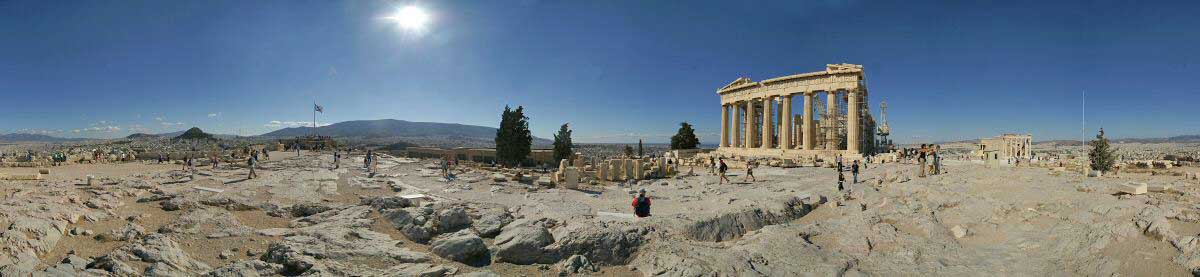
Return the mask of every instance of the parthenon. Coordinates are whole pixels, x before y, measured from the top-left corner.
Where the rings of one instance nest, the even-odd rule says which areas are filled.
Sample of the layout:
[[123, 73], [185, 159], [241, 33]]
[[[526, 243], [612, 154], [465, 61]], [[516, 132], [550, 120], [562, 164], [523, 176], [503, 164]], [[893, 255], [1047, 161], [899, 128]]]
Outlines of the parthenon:
[[[739, 78], [716, 91], [721, 98], [722, 110], [720, 142], [717, 152], [727, 156], [788, 158], [792, 159], [835, 156], [840, 155], [849, 159], [857, 159], [874, 152], [874, 122], [867, 103], [868, 95], [862, 66], [853, 64], [828, 64], [825, 70], [774, 78], [756, 82], [744, 77]], [[793, 95], [802, 97], [802, 109], [798, 114], [793, 112]]]

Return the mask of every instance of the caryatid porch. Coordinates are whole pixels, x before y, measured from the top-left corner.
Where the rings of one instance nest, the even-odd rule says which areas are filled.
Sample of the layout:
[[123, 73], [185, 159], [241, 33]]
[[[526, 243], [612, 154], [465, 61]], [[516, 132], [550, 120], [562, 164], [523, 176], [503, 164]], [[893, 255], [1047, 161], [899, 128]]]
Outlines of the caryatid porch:
[[[740, 78], [717, 91], [721, 98], [722, 110], [721, 134], [718, 153], [735, 156], [794, 158], [831, 157], [839, 154], [854, 160], [872, 151], [862, 147], [874, 145], [873, 140], [874, 123], [866, 101], [868, 96], [861, 65], [845, 64], [829, 64], [825, 71], [806, 73], [776, 78], [755, 82], [747, 78]], [[798, 112], [793, 111], [795, 101], [802, 101], [802, 110]], [[824, 94], [824, 103], [816, 103], [818, 96]], [[822, 104], [825, 112], [819, 111]]]

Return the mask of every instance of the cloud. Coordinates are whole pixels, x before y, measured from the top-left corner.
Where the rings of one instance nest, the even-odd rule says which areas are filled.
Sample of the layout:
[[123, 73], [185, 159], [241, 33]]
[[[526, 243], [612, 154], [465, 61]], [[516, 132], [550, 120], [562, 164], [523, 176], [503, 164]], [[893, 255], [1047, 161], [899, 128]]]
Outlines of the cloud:
[[38, 129], [34, 129], [27, 128], [23, 129], [14, 130], [13, 133], [24, 134], [31, 134], [50, 135], [57, 134], [65, 132], [64, 130], [58, 130]]
[[218, 117], [222, 115], [222, 112], [218, 112], [214, 113], [210, 113], [207, 115], [209, 118], [213, 118]]
[[128, 131], [133, 132], [134, 132], [144, 133], [152, 131], [150, 129], [146, 128], [139, 124], [136, 124], [128, 126]]
[[184, 123], [180, 122], [160, 122], [161, 125], [165, 126], [169, 126], [184, 125]]
[[154, 120], [159, 121], [164, 121], [164, 118], [160, 117], [155, 117]]
[[[285, 121], [273, 120], [263, 125], [266, 127], [310, 127], [313, 123], [310, 121]], [[331, 125], [328, 123], [318, 123], [317, 126], [326, 126]]]

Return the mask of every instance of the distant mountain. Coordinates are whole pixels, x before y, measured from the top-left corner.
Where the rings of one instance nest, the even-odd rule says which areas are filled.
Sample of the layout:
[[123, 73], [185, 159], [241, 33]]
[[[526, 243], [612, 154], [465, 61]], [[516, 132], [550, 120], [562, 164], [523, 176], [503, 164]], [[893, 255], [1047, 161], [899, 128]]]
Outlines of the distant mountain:
[[[1110, 139], [1111, 142], [1116, 143], [1200, 143], [1200, 135], [1182, 135], [1180, 136], [1175, 136], [1163, 138], [1126, 138]], [[1040, 145], [1076, 146], [1081, 144], [1079, 140], [1051, 140], [1047, 141], [1040, 141], [1034, 143]], [[1093, 137], [1088, 137], [1089, 141], [1095, 138]]]
[[161, 136], [157, 135], [142, 133], [135, 133], [125, 137], [127, 138], [125, 139], [131, 139], [150, 138], [158, 138]]
[[[370, 138], [440, 138], [489, 141], [494, 140], [498, 128], [481, 126], [447, 123], [423, 122], [414, 122], [391, 119], [382, 119], [380, 120], [361, 120], [341, 122], [315, 128], [318, 135], [339, 137]], [[264, 137], [287, 137], [306, 136], [312, 134], [313, 127], [290, 127], [260, 135]], [[535, 138], [534, 145], [550, 143], [549, 139]]]
[[1118, 143], [1200, 143], [1200, 135], [1182, 135], [1180, 136], [1175, 136], [1164, 138], [1138, 138], [1116, 139], [1111, 140]]
[[12, 133], [10, 134], [0, 134], [0, 141], [7, 142], [56, 142], [79, 141], [86, 139], [72, 138], [62, 138], [39, 134]]
[[211, 140], [215, 139], [213, 135], [205, 133], [200, 129], [196, 127], [192, 127], [183, 133], [173, 138], [178, 139], [204, 139]]
[[[174, 138], [179, 136], [183, 134], [189, 130], [181, 130], [179, 131], [171, 132], [167, 133], [153, 134], [148, 134], [146, 135], [154, 136], [170, 138]], [[215, 134], [207, 133], [216, 138], [223, 139], [230, 139], [240, 137], [236, 135], [222, 134]]]

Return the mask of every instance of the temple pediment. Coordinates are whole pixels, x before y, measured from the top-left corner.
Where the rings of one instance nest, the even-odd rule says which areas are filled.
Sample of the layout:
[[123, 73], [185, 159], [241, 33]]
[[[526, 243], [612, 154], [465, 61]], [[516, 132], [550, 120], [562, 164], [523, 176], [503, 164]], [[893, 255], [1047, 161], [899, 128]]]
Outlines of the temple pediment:
[[750, 79], [746, 77], [740, 77], [720, 89], [719, 90], [719, 91], [723, 91], [755, 83]]

